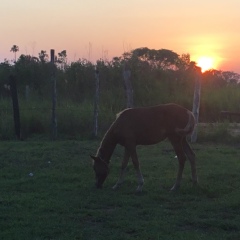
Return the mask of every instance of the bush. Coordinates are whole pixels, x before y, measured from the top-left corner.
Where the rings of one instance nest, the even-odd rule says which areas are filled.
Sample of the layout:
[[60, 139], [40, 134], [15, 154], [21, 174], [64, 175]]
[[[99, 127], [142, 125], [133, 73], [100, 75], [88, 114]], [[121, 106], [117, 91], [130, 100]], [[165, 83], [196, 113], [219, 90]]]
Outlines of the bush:
[[[198, 142], [204, 142], [209, 141], [217, 143], [226, 143], [239, 142], [240, 138], [240, 135], [236, 134], [232, 134], [231, 129], [235, 126], [227, 122], [222, 122], [224, 123], [207, 123], [199, 124], [198, 129]], [[235, 127], [238, 128], [240, 127], [236, 125]]]

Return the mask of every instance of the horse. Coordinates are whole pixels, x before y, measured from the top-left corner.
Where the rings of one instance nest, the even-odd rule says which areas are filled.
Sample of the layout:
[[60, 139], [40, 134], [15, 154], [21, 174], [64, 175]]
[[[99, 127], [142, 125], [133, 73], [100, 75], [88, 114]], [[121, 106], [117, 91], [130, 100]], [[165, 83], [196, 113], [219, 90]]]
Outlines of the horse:
[[109, 165], [111, 157], [117, 144], [119, 144], [124, 147], [124, 157], [122, 161], [120, 175], [118, 181], [113, 187], [113, 189], [119, 188], [124, 181], [124, 177], [130, 156], [137, 174], [138, 185], [136, 191], [137, 192], [141, 192], [144, 184], [144, 179], [140, 167], [136, 150], [136, 145], [149, 145], [156, 144], [166, 139], [168, 139], [172, 145], [177, 157], [179, 163], [176, 180], [171, 190], [177, 190], [180, 186], [185, 163], [185, 162], [188, 157], [191, 167], [192, 181], [195, 185], [198, 181], [197, 176], [195, 158], [195, 154], [187, 140], [187, 136], [193, 132], [195, 125], [195, 118], [191, 111], [179, 105], [171, 103], [154, 106], [137, 108], [128, 108], [117, 114], [116, 119], [112, 124], [104, 136], [102, 140], [95, 156], [91, 155], [90, 156], [93, 160], [93, 168], [95, 172], [96, 180], [96, 187], [101, 188], [109, 173]]

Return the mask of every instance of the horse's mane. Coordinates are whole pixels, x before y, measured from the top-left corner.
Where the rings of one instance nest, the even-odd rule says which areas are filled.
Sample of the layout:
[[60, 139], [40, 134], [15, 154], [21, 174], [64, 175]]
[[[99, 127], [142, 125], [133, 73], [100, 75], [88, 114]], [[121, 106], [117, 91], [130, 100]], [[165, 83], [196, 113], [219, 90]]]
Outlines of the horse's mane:
[[121, 114], [131, 108], [127, 108], [125, 109], [120, 112], [116, 114], [116, 119], [119, 118], [119, 117]]

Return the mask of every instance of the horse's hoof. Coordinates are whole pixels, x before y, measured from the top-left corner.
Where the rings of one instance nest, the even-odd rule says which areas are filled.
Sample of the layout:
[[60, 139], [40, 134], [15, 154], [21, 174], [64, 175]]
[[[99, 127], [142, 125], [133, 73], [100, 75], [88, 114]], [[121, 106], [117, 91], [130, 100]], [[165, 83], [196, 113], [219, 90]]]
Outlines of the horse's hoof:
[[179, 190], [180, 186], [178, 186], [174, 185], [170, 190], [170, 192], [173, 192]]
[[118, 189], [120, 185], [119, 184], [115, 184], [112, 188], [112, 190], [117, 190]]
[[142, 186], [138, 186], [135, 192], [137, 193], [141, 193], [142, 191]]

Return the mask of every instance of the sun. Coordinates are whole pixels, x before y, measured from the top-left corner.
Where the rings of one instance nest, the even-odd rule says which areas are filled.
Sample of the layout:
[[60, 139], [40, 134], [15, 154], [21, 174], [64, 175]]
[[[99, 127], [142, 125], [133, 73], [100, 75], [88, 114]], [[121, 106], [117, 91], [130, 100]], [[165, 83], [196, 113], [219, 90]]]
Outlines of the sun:
[[199, 57], [197, 61], [197, 66], [201, 67], [203, 73], [204, 72], [208, 70], [213, 68], [214, 66], [214, 59], [211, 57], [201, 56], [203, 57]]

